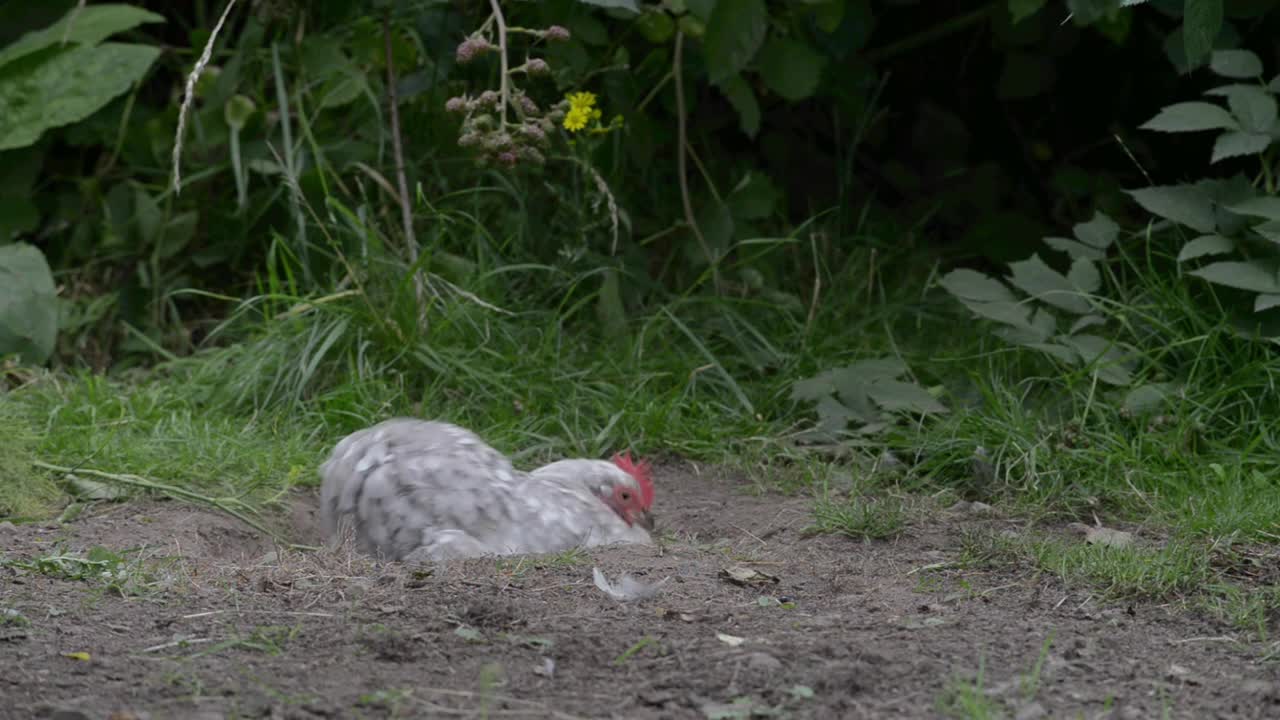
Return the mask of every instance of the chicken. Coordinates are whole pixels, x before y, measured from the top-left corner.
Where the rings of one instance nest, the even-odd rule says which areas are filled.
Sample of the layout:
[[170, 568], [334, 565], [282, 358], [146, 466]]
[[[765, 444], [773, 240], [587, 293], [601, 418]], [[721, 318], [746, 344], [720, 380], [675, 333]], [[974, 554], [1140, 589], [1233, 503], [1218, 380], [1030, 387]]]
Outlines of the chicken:
[[386, 559], [421, 562], [481, 556], [550, 553], [580, 547], [626, 543], [651, 544], [653, 487], [648, 464], [634, 462], [628, 454], [614, 456], [612, 461], [581, 459], [561, 460], [525, 473], [514, 468], [509, 460], [470, 430], [442, 422], [397, 418], [354, 433], [341, 440], [321, 468], [321, 527], [331, 547], [352, 532], [358, 550]]

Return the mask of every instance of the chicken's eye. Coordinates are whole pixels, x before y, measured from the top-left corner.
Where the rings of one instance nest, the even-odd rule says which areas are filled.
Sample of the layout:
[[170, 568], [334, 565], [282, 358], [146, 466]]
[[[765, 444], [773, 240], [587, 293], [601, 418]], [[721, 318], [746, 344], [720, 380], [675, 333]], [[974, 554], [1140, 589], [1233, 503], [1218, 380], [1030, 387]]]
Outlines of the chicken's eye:
[[630, 501], [631, 497], [631, 492], [624, 490], [620, 492], [620, 499], [624, 501]]

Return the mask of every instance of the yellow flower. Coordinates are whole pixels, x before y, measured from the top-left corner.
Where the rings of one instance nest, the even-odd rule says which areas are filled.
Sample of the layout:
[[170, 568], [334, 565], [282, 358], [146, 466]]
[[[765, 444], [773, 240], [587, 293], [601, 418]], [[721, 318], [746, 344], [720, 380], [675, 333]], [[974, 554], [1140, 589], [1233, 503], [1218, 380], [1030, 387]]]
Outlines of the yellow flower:
[[570, 106], [562, 123], [564, 128], [572, 133], [585, 129], [590, 122], [599, 120], [602, 116], [601, 110], [595, 107], [596, 97], [592, 92], [575, 92], [567, 96]]

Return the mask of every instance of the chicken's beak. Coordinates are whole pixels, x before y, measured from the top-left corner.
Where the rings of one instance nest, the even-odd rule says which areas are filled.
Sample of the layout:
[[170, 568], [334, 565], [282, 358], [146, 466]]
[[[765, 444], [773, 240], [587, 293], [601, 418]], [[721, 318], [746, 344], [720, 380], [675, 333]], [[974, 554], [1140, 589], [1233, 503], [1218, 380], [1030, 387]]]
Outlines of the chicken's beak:
[[639, 517], [635, 523], [648, 531], [653, 531], [655, 526], [654, 518], [650, 511], [646, 510], [641, 512]]

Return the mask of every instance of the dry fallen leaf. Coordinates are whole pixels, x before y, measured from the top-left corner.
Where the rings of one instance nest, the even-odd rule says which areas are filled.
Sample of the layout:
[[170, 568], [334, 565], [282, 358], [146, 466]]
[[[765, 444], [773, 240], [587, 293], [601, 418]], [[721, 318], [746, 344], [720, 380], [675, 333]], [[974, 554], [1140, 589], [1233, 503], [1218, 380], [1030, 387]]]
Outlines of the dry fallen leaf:
[[1084, 533], [1085, 543], [1093, 545], [1102, 545], [1115, 548], [1124, 548], [1132, 544], [1134, 539], [1132, 533], [1113, 529], [1097, 525], [1090, 526], [1079, 523], [1073, 523], [1070, 527]]
[[735, 584], [745, 586], [772, 584], [779, 582], [779, 577], [741, 565], [736, 565], [720, 570], [721, 577]]
[[741, 645], [745, 642], [745, 638], [740, 637], [717, 632], [716, 637], [722, 642], [731, 647], [737, 647]]

